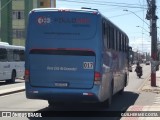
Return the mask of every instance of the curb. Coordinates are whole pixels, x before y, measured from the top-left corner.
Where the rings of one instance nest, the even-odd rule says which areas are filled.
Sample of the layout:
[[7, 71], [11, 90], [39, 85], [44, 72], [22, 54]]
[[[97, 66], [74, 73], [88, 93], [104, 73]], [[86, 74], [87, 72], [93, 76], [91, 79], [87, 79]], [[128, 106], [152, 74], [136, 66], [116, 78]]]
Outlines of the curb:
[[0, 96], [8, 95], [11, 94], [19, 92], [25, 91], [25, 87], [23, 85], [22, 87], [18, 87], [13, 89], [1, 90], [0, 91]]
[[138, 92], [140, 92], [144, 86], [148, 81], [150, 79], [150, 75], [148, 75], [148, 76], [141, 85], [138, 89]]
[[[141, 87], [138, 89], [139, 93], [140, 91], [144, 91], [144, 92], [153, 92], [154, 93], [160, 94], [160, 81], [159, 80], [157, 80], [157, 85], [155, 87], [151, 86], [151, 80], [150, 80], [150, 76], [144, 81], [144, 83], [142, 84]], [[158, 79], [158, 78], [157, 79]]]

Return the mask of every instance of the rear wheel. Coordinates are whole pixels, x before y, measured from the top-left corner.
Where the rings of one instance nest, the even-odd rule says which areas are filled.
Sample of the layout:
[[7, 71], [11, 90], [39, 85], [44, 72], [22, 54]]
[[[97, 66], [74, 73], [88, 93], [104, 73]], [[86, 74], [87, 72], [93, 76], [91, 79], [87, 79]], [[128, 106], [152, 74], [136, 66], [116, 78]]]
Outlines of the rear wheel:
[[48, 100], [49, 107], [53, 107], [54, 106], [54, 102], [52, 100]]
[[14, 69], [12, 72], [11, 79], [7, 80], [8, 83], [14, 83], [16, 78], [16, 71]]
[[112, 102], [113, 92], [113, 81], [112, 81], [110, 89], [110, 93], [108, 94], [110, 94], [108, 99], [101, 103], [102, 106], [106, 107], [110, 107]]
[[127, 86], [127, 75], [125, 75], [124, 85], [122, 89], [117, 93], [121, 95], [122, 95], [124, 91], [124, 87]]
[[122, 95], [124, 91], [124, 88], [123, 88], [119, 91], [119, 95]]
[[56, 102], [52, 100], [48, 100], [49, 107], [60, 106], [60, 105], [64, 105], [64, 103], [60, 102]]

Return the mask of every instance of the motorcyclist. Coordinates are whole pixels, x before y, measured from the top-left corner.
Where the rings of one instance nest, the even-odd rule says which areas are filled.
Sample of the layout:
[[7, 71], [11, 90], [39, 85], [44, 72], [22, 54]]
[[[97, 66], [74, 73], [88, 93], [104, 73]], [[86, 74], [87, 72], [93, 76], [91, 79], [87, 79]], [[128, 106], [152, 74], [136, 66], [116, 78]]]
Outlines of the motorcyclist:
[[140, 73], [141, 77], [143, 74], [142, 67], [140, 65], [138, 61], [137, 64], [135, 71], [136, 73]]

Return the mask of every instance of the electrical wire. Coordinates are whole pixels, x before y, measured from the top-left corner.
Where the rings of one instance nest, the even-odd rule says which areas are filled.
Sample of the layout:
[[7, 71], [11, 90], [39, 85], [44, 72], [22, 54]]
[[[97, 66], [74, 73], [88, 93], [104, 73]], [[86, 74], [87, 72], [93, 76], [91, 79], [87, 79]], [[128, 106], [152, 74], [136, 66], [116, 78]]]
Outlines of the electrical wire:
[[[139, 6], [139, 4], [132, 4], [124, 3], [112, 2], [101, 1], [97, 0], [99, 1], [93, 0], [91, 1], [94, 2], [101, 2], [109, 4], [114, 4], [121, 5], [125, 5], [129, 6], [127, 5], [132, 6]], [[142, 6], [141, 4], [140, 6]], [[147, 6], [146, 4], [145, 6]], [[85, 0], [85, 1], [86, 1], [87, 0]]]
[[[122, 14], [113, 16], [107, 17], [110, 18], [119, 17], [132, 14], [133, 13], [125, 13], [127, 14]], [[133, 12], [135, 13], [142, 12], [142, 10], [138, 11]]]
[[[58, 0], [61, 1], [69, 2], [80, 3], [92, 4], [101, 5], [107, 5], [120, 7], [127, 8], [138, 8], [143, 9], [145, 8], [144, 7], [139, 6], [135, 5], [137, 6], [130, 5], [123, 3], [125, 4], [124, 6], [122, 2], [121, 4], [123, 5], [118, 4], [114, 4], [104, 3], [106, 2], [100, 3], [99, 1], [95, 2], [94, 1], [92, 2], [81, 1], [67, 0]], [[146, 8], [144, 9], [147, 9], [147, 6]]]

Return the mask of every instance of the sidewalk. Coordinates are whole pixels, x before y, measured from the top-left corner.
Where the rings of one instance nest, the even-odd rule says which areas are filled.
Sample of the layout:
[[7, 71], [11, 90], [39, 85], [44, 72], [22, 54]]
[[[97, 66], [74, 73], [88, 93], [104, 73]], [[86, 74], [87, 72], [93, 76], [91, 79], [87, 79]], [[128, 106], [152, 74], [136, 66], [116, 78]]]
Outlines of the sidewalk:
[[25, 90], [25, 87], [24, 80], [22, 80], [16, 79], [16, 82], [13, 84], [5, 84], [1, 86], [0, 84], [0, 96], [7, 95], [14, 93], [21, 92]]
[[151, 79], [150, 77], [147, 81], [146, 80], [144, 85], [141, 89], [141, 91], [149, 92], [153, 92], [159, 94], [160, 94], [160, 70], [158, 71], [156, 71], [156, 87], [152, 87], [151, 84]]
[[[141, 106], [135, 105], [131, 106], [128, 108], [126, 113], [131, 113], [126, 115], [129, 115], [126, 117], [124, 116], [120, 119], [123, 120], [160, 120], [160, 104], [154, 104], [150, 106]], [[150, 76], [148, 79], [146, 79], [143, 85], [140, 90], [140, 91], [145, 92], [151, 92], [155, 93], [160, 96], [160, 70], [158, 71], [156, 71], [156, 87], [152, 87], [151, 84], [151, 80]], [[160, 97], [157, 102], [160, 103]], [[130, 115], [132, 116], [129, 116]]]

